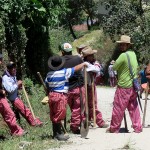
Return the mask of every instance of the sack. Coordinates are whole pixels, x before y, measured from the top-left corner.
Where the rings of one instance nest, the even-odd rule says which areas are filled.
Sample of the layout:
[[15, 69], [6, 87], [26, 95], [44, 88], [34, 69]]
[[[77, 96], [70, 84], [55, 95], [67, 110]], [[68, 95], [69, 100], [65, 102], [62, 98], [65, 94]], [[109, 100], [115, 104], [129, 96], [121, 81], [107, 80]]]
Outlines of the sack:
[[134, 78], [133, 81], [133, 86], [136, 91], [140, 91], [141, 90], [141, 86], [137, 78]]

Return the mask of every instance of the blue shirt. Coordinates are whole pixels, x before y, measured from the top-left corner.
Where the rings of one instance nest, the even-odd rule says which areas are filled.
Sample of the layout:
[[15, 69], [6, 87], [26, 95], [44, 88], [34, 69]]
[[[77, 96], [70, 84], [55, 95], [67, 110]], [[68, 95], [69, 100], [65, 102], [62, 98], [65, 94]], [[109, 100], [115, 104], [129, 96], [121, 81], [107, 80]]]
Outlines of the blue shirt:
[[8, 98], [10, 101], [14, 101], [18, 96], [18, 86], [16, 76], [11, 76], [8, 71], [5, 71], [4, 76], [2, 78], [2, 83], [5, 89], [8, 93]]
[[49, 91], [61, 92], [66, 93], [68, 92], [69, 86], [69, 78], [74, 75], [74, 68], [69, 68], [67, 69], [66, 68], [56, 71], [52, 71], [48, 72], [48, 73], [45, 80], [46, 84], [46, 87], [47, 85]]

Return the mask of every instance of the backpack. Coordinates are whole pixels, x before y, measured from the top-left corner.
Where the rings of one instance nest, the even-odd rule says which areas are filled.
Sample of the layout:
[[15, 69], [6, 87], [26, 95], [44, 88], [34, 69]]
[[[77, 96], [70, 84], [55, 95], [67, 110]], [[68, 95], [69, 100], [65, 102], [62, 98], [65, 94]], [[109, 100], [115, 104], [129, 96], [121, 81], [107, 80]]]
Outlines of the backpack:
[[145, 73], [147, 79], [150, 80], [150, 64], [148, 64], [146, 68]]

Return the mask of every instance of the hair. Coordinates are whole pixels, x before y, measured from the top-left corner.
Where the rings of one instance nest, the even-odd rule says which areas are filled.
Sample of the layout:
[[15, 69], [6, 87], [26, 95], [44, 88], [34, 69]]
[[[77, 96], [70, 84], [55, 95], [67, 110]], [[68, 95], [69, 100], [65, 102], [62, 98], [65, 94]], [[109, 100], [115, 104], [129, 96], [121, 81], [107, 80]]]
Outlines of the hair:
[[72, 51], [68, 52], [67, 52], [63, 50], [62, 53], [63, 51], [63, 55], [72, 55]]
[[146, 61], [146, 67], [149, 63], [150, 65], [150, 60]]

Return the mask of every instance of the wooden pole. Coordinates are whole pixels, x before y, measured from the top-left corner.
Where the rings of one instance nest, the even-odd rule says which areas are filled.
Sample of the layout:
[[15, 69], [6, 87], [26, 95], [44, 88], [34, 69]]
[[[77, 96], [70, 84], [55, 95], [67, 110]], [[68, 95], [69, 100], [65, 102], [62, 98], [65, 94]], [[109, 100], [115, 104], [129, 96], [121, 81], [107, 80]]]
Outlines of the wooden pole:
[[24, 85], [22, 85], [22, 88], [25, 96], [30, 109], [33, 116], [34, 120], [36, 119], [31, 105], [26, 91]]
[[95, 105], [95, 96], [94, 83], [94, 78], [92, 74], [92, 96], [93, 110], [93, 127], [96, 127], [96, 118]]
[[149, 82], [147, 82], [147, 84], [145, 96], [145, 101], [144, 110], [143, 117], [142, 126], [145, 127], [145, 120], [146, 116], [147, 102], [149, 89]]

